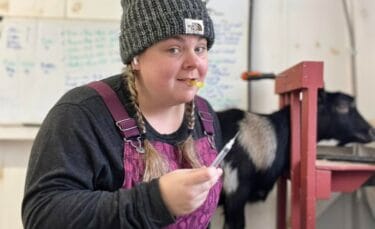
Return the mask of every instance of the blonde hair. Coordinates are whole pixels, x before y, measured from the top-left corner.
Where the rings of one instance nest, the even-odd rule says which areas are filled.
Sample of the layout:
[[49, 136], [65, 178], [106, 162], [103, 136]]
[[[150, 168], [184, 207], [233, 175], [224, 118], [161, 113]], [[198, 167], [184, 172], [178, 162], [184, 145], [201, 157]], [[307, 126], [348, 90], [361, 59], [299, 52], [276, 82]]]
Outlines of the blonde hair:
[[[178, 154], [179, 163], [186, 162], [193, 168], [197, 168], [201, 166], [201, 163], [195, 149], [194, 141], [192, 136], [192, 132], [195, 124], [195, 107], [193, 101], [186, 104], [185, 109], [185, 115], [188, 123], [189, 135], [185, 140], [177, 145], [178, 149], [179, 155]], [[166, 173], [170, 171], [168, 162], [154, 147], [148, 139], [144, 138], [143, 141], [143, 147], [145, 151], [144, 158], [145, 169], [143, 177], [143, 181], [149, 181], [153, 179], [161, 176]], [[125, 67], [123, 75], [124, 77], [124, 82], [128, 89], [130, 93], [130, 100], [132, 104], [135, 109], [135, 118], [142, 135], [146, 133], [146, 128], [138, 102], [138, 93], [136, 89], [135, 81], [136, 73], [132, 70], [131, 65]]]

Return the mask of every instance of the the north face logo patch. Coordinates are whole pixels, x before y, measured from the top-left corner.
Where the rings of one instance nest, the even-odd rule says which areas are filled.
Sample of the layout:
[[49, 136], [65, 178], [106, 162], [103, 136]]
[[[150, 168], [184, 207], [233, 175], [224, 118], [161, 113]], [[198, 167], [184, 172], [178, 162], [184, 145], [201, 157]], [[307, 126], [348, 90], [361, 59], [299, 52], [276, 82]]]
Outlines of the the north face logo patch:
[[202, 20], [190, 19], [185, 19], [185, 32], [188, 34], [194, 34], [203, 35], [204, 33], [204, 25]]

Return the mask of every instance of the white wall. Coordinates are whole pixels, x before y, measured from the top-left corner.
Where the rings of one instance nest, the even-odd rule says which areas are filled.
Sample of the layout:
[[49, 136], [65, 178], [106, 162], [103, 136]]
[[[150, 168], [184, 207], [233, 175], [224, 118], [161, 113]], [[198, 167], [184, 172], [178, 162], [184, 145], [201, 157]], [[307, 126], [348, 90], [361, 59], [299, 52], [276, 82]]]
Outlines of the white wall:
[[[357, 50], [351, 49], [342, 0], [265, 0], [261, 1], [255, 1], [253, 19], [253, 38], [251, 62], [252, 69], [257, 71], [279, 73], [303, 60], [324, 61], [324, 75], [325, 89], [333, 91], [337, 90], [352, 94], [351, 54], [356, 53], [357, 97], [358, 108], [367, 120], [375, 120], [375, 106], [372, 105], [371, 100], [375, 95], [375, 78], [373, 74], [375, 70], [375, 46], [373, 42], [375, 38], [375, 0], [347, 0], [351, 16], [354, 22], [355, 35]], [[277, 109], [277, 97], [274, 93], [274, 85], [272, 80], [262, 82], [253, 82], [251, 86], [251, 110], [258, 112], [269, 112]]]
[[355, 5], [355, 22], [357, 38], [357, 52], [358, 56], [357, 60], [358, 78], [358, 106], [360, 110], [365, 116], [365, 117], [375, 121], [375, 107], [372, 102], [375, 95], [375, 79], [374, 75], [375, 69], [375, 46], [374, 42], [375, 38], [375, 1], [371, 0], [352, 0]]
[[0, 139], [0, 229], [22, 229], [21, 216], [21, 203], [23, 195], [25, 177], [29, 154], [31, 148], [32, 142], [31, 140], [4, 140]]

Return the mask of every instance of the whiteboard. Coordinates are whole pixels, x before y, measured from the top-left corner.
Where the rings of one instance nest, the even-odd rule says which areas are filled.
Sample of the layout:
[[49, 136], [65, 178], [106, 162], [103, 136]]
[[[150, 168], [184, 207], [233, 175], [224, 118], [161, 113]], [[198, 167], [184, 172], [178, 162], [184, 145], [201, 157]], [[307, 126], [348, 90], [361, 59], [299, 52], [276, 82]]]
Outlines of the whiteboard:
[[0, 44], [1, 55], [0, 83], [0, 123], [40, 123], [48, 111], [63, 93], [74, 87], [121, 72], [122, 67], [118, 47], [118, 23], [101, 22], [52, 20], [10, 19], [6, 18], [4, 21], [2, 37]]
[[[66, 19], [26, 18], [5, 17], [2, 23], [2, 29], [0, 43], [0, 124], [23, 124], [27, 123], [40, 124], [53, 105], [67, 90], [94, 80], [98, 80], [121, 72], [123, 66], [120, 59], [118, 39], [119, 31], [119, 21]], [[247, 69], [248, 31], [248, 1], [242, 0], [226, 1], [208, 2], [208, 7], [214, 21], [216, 33], [215, 43], [209, 54], [210, 65], [206, 85], [199, 93], [210, 101], [214, 108], [218, 110], [229, 107], [247, 108], [247, 84], [240, 79], [241, 72]], [[80, 17], [91, 17], [88, 7]]]
[[215, 34], [215, 42], [212, 49], [209, 52], [209, 70], [206, 82], [206, 86], [198, 93], [208, 99], [215, 109], [219, 110], [230, 107], [234, 107], [247, 109], [248, 100], [247, 91], [247, 83], [241, 80], [240, 76], [248, 67], [248, 46], [249, 40], [248, 36], [249, 32], [249, 1], [244, 0], [220, 1], [217, 0], [213, 1], [206, 1], [209, 12], [214, 22]]

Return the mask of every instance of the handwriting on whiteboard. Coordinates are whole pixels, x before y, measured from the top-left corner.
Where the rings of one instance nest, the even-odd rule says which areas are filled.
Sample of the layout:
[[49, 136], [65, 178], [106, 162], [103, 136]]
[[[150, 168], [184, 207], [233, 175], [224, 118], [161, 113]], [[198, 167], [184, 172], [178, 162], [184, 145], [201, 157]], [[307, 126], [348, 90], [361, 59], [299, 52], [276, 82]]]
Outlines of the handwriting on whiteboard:
[[[0, 123], [19, 122], [27, 122], [40, 123], [48, 111], [64, 92], [72, 88], [94, 80], [98, 80], [121, 72], [123, 65], [120, 59], [118, 39], [120, 26], [118, 21], [63, 20], [33, 19], [25, 19], [5, 18], [0, 43], [0, 108]], [[209, 70], [205, 86], [199, 93], [210, 101], [214, 108], [218, 110], [229, 107], [239, 107], [247, 109], [247, 84], [240, 80], [240, 76], [247, 66], [247, 32], [248, 20], [242, 15], [247, 15], [247, 1], [236, 0], [236, 5], [226, 1], [220, 2], [210, 9], [215, 26], [215, 43], [209, 54]], [[245, 12], [242, 14], [230, 14], [241, 10]]]

